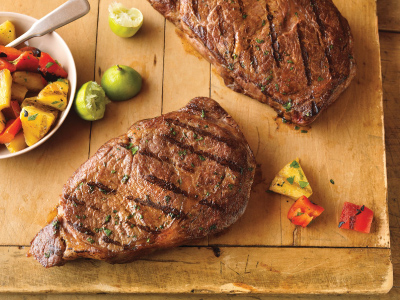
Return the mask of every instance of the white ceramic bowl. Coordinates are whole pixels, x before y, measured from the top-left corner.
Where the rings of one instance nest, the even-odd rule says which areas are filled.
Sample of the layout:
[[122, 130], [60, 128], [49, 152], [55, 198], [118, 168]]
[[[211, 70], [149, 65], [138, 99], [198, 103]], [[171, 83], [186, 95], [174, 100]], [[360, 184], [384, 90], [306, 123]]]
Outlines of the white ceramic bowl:
[[[70, 85], [68, 104], [65, 110], [61, 113], [53, 127], [42, 139], [35, 144], [15, 153], [10, 153], [4, 145], [0, 145], [0, 159], [8, 158], [22, 154], [40, 146], [44, 143], [55, 133], [65, 120], [72, 106], [75, 94], [77, 78], [76, 73], [76, 69], [73, 57], [67, 45], [61, 37], [57, 33], [53, 32], [43, 36], [31, 39], [24, 43], [28, 46], [32, 46], [50, 54], [53, 58], [59, 62], [68, 73], [68, 78]], [[7, 20], [11, 21], [15, 25], [16, 31], [16, 35], [19, 36], [28, 30], [36, 20], [35, 18], [21, 14], [9, 12], [0, 12], [0, 24]]]

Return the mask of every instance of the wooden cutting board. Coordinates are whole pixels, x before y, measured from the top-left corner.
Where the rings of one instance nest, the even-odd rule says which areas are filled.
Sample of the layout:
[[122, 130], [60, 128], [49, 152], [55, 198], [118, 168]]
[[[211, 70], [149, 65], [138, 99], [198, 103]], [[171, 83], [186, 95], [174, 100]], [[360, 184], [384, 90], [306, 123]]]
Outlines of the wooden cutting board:
[[[21, 156], [0, 161], [0, 168], [3, 178], [0, 182], [0, 265], [0, 292], [54, 292], [77, 293], [107, 292], [126, 293], [358, 293], [386, 293], [392, 286], [392, 270], [388, 220], [381, 76], [375, 0], [333, 1], [349, 21], [354, 37], [358, 73], [348, 90], [304, 132], [276, 120], [274, 111], [270, 107], [227, 89], [211, 65], [189, 46], [180, 33], [144, 0], [121, 0], [125, 5], [138, 7], [144, 15], [144, 24], [138, 34], [129, 39], [118, 38], [109, 30], [107, 9], [111, 0], [92, 1], [90, 14], [58, 31], [70, 47], [77, 65], [79, 85], [94, 79], [98, 82], [106, 69], [117, 63], [132, 66], [142, 74], [144, 80], [142, 93], [130, 101], [108, 104], [105, 118], [92, 124], [81, 120], [72, 111], [60, 130], [41, 147]], [[111, 265], [101, 262], [86, 260], [72, 262], [63, 267], [46, 270], [31, 258], [25, 257], [30, 241], [47, 221], [48, 214], [56, 205], [64, 183], [74, 170], [109, 139], [123, 133], [132, 123], [180, 108], [195, 96], [209, 96], [219, 102], [238, 122], [252, 149], [260, 166], [261, 175], [253, 189], [248, 208], [242, 218], [226, 231], [190, 245], [158, 253], [126, 265]], [[273, 177], [284, 165], [298, 156], [315, 194], [310, 198], [326, 209], [310, 228], [294, 227], [285, 216], [294, 200], [266, 192]], [[339, 229], [337, 224], [344, 201], [365, 205], [375, 212], [372, 234], [365, 234]], [[38, 19], [65, 1], [29, 1], [0, 2], [0, 11], [13, 11], [32, 15]]]

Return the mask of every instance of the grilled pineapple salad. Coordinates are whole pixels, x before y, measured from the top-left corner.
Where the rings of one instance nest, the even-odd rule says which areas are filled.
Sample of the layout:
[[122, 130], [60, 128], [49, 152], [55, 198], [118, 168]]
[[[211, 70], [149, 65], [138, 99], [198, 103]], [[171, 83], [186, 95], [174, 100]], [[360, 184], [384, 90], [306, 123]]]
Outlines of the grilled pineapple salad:
[[271, 184], [269, 190], [281, 194], [286, 195], [296, 200], [300, 197], [304, 195], [308, 198], [312, 195], [312, 191], [311, 187], [299, 162], [299, 158], [297, 158], [289, 163], [276, 175]]
[[[35, 144], [47, 134], [56, 120], [60, 111], [64, 111], [67, 106], [67, 98], [69, 87], [69, 83], [67, 79], [59, 79], [44, 85], [42, 80], [38, 80], [37, 75], [41, 77], [39, 74], [27, 72], [15, 72], [11, 75], [9, 70], [5, 69], [0, 71], [0, 133], [6, 125], [4, 114], [9, 113], [18, 113], [21, 108], [19, 115], [24, 134], [18, 133], [13, 141], [4, 143], [8, 150], [13, 153]], [[29, 91], [39, 93], [36, 97], [25, 98]]]

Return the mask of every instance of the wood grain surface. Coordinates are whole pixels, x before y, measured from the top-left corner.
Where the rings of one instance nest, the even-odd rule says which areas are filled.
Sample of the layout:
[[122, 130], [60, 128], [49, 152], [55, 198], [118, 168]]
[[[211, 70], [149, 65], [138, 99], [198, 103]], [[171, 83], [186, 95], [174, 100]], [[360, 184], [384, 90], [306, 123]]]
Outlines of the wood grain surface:
[[[123, 50], [127, 41], [122, 40], [109, 43], [107, 39], [101, 40], [100, 35], [98, 37], [98, 45], [104, 45], [97, 48], [96, 69], [93, 61], [90, 69], [90, 56], [94, 54], [90, 49], [90, 37], [85, 45], [87, 53], [83, 53], [80, 48], [75, 50], [78, 55], [78, 60], [74, 52], [75, 60], [84, 63], [87, 67], [84, 79], [78, 78], [81, 84], [82, 83], [93, 78], [93, 70], [96, 70], [96, 80], [99, 80], [102, 73], [108, 66], [117, 63], [122, 63], [130, 65], [137, 69], [143, 74], [151, 74], [151, 78], [158, 77], [157, 68], [164, 63], [164, 76], [161, 77], [161, 85], [154, 84], [160, 80], [151, 80], [151, 86], [147, 87], [152, 94], [152, 99], [143, 99], [138, 97], [131, 101], [141, 103], [151, 101], [157, 98], [162, 100], [158, 102], [155, 100], [151, 110], [147, 111], [141, 111], [139, 105], [131, 103], [124, 104], [122, 107], [115, 105], [112, 106], [102, 124], [93, 124], [92, 137], [90, 144], [91, 154], [100, 145], [108, 139], [107, 134], [114, 132], [110, 137], [123, 132], [132, 122], [146, 117], [159, 115], [161, 112], [165, 112], [177, 109], [187, 102], [193, 95], [202, 95], [206, 96], [210, 94], [215, 99], [222, 102], [223, 105], [229, 107], [228, 111], [238, 119], [242, 119], [241, 115], [259, 113], [259, 104], [253, 101], [250, 108], [245, 108], [240, 101], [244, 101], [241, 96], [232, 93], [223, 86], [217, 75], [211, 71], [210, 65], [204, 60], [193, 54], [193, 52], [181, 38], [172, 25], [166, 22], [156, 14], [152, 14], [152, 9], [143, 1], [135, 1], [135, 6], [141, 9], [145, 16], [151, 15], [150, 19], [155, 28], [149, 28], [143, 27], [136, 38], [141, 42], [134, 44], [131, 40], [129, 46], [129, 52]], [[399, 290], [400, 284], [400, 257], [399, 253], [400, 231], [400, 218], [399, 206], [396, 198], [399, 191], [399, 178], [398, 165], [399, 155], [398, 130], [400, 122], [396, 112], [399, 107], [400, 84], [399, 80], [400, 52], [400, 34], [396, 33], [399, 29], [396, 20], [396, 8], [399, 16], [398, 2], [393, 1], [378, 1], [379, 22], [380, 28], [393, 33], [387, 32], [383, 32], [380, 36], [381, 42], [382, 70], [384, 93], [385, 123], [386, 135], [387, 169], [389, 190], [388, 192], [391, 236], [392, 243], [391, 246], [393, 253], [392, 259], [394, 268], [394, 287], [389, 294], [375, 297], [373, 296], [349, 296], [349, 299], [398, 299], [400, 296]], [[332, 245], [330, 241], [322, 241], [324, 233], [316, 229], [308, 231], [294, 231], [294, 227], [287, 231], [283, 231], [281, 238], [278, 233], [282, 228], [280, 224], [267, 220], [259, 220], [266, 214], [270, 213], [276, 209], [282, 212], [281, 220], [290, 204], [283, 198], [273, 199], [273, 206], [266, 206], [255, 194], [264, 192], [265, 188], [261, 183], [255, 190], [252, 196], [252, 200], [257, 199], [253, 207], [249, 207], [250, 212], [255, 215], [258, 226], [252, 227], [252, 230], [256, 229], [254, 236], [260, 237], [255, 241], [252, 236], [240, 242], [251, 245], [257, 244], [260, 239], [263, 244], [268, 244], [271, 239], [278, 245], [319, 246], [328, 245], [335, 246], [336, 241]], [[2, 264], [8, 275], [7, 279], [15, 283], [13, 292], [23, 292], [28, 290], [26, 283], [31, 283], [19, 278], [24, 270], [34, 271], [38, 275], [43, 274], [44, 281], [58, 278], [62, 279], [59, 285], [55, 285], [59, 287], [58, 292], [67, 292], [62, 283], [63, 279], [62, 271], [58, 270], [54, 272], [60, 272], [58, 277], [48, 277], [44, 271], [37, 266], [33, 266], [34, 262], [28, 261], [25, 267], [23, 253], [27, 249], [20, 249], [12, 247], [2, 247]], [[333, 276], [325, 275], [326, 282], [329, 282], [331, 288], [336, 288], [336, 292], [366, 292], [367, 287], [375, 286], [379, 286], [381, 293], [388, 287], [387, 280], [371, 283], [368, 282], [368, 275], [359, 279], [351, 269], [344, 269], [353, 273], [353, 275], [348, 277], [349, 285], [343, 283], [335, 276], [341, 272], [332, 267], [328, 274]], [[13, 223], [16, 229], [11, 233], [7, 233], [9, 239], [4, 241], [13, 241], [17, 240], [20, 242], [14, 243], [7, 243], [0, 239], [3, 245], [26, 245], [26, 241], [31, 237], [28, 235], [35, 231], [35, 226], [39, 227], [46, 221], [43, 212], [53, 205], [54, 199], [47, 198], [43, 203], [36, 203], [34, 220], [36, 225], [26, 228], [29, 222], [24, 222], [24, 228]], [[281, 248], [264, 248], [265, 261], [275, 265], [275, 261], [270, 260], [270, 254], [274, 257], [282, 257], [281, 261], [280, 268], [273, 268], [268, 272], [271, 285], [276, 282], [273, 281], [275, 271], [286, 273], [289, 278], [284, 277], [289, 285], [289, 289], [288, 293], [293, 293], [295, 288], [298, 292], [309, 293], [311, 290], [303, 290], [292, 281], [293, 271], [285, 268], [284, 262], [288, 256]], [[339, 255], [344, 251], [353, 252], [347, 258], [347, 262], [359, 262], [358, 258], [364, 259], [366, 270], [377, 267], [370, 263], [371, 258], [385, 258], [385, 262], [389, 262], [388, 253], [385, 249], [369, 249], [360, 256], [359, 249], [335, 249]], [[7, 299], [41, 299], [101, 299], [107, 297], [107, 299], [131, 299], [131, 296], [91, 295], [93, 296], [65, 295], [51, 296], [41, 295], [35, 296], [2, 294]], [[84, 261], [86, 262], [74, 262], [70, 268], [74, 266], [82, 272], [71, 278], [70, 283], [75, 283], [79, 287], [80, 279], [88, 280], [92, 284], [93, 277], [87, 268], [107, 268], [115, 268], [101, 263]], [[360, 35], [364, 32], [365, 28], [368, 17], [357, 20], [350, 15], [346, 15], [346, 11], [352, 3], [357, 3], [357, 1], [347, 1], [335, 1], [345, 16], [349, 18], [355, 36], [359, 33], [359, 42], [363, 42], [364, 37]], [[259, 149], [257, 139], [258, 135], [257, 130], [253, 130], [251, 122], [242, 122], [240, 124], [243, 130], [252, 133], [245, 134], [249, 141], [259, 160], [261, 156], [268, 154], [269, 149], [254, 150]], [[388, 247], [388, 235], [383, 236], [383, 241], [379, 238], [383, 235], [378, 235], [371, 240], [365, 241], [357, 240], [357, 235], [348, 236], [346, 232], [345, 237], [355, 245], [360, 247], [374, 245], [380, 247]], [[199, 244], [238, 244], [238, 239], [232, 231], [210, 239]], [[57, 179], [57, 174], [50, 173], [45, 179], [51, 178], [53, 181], [49, 190], [44, 197], [49, 194], [59, 195], [59, 187], [66, 178], [62, 178], [55, 182], [54, 175]], [[265, 296], [255, 295], [250, 298], [261, 299], [315, 299], [310, 296]], [[90, 15], [84, 18], [91, 18], [92, 25], [91, 30], [95, 30], [95, 24], [97, 16], [97, 1], [91, 1], [92, 9]], [[60, 30], [59, 33], [67, 40], [68, 38], [77, 39], [80, 31], [78, 25], [72, 31], [66, 32]], [[197, 73], [187, 72], [184, 65], [175, 63], [177, 58], [184, 57], [188, 59], [188, 63]], [[89, 135], [90, 127], [80, 121], [73, 115], [74, 120], [71, 128], [83, 128], [87, 127], [85, 134]], [[194, 295], [190, 298], [197, 299], [229, 299], [234, 296], [209, 296], [205, 295], [197, 296]], [[166, 299], [168, 295], [138, 295], [134, 299]], [[242, 268], [243, 261], [241, 260], [232, 264], [226, 264], [240, 274], [232, 273], [233, 278], [242, 275], [236, 267]], [[187, 81], [194, 82], [194, 86], [191, 85], [191, 89], [185, 89], [181, 92], [178, 92], [172, 87], [178, 85], [185, 85]], [[160, 38], [160, 35], [165, 41], [165, 53], [159, 53], [156, 48]], [[99, 2], [99, 14], [100, 20], [106, 9], [108, 2], [103, 0]], [[0, 10], [8, 11], [12, 11], [16, 4], [6, 3], [7, 4], [0, 3]], [[368, 58], [365, 53], [371, 50], [367, 45], [366, 51], [357, 54], [358, 64], [365, 62], [363, 57]], [[274, 129], [279, 126], [275, 123], [270, 122], [273, 112], [271, 111], [263, 118], [269, 118], [267, 121], [269, 127]], [[310, 280], [304, 283], [315, 292], [318, 292], [318, 284]], [[151, 41], [147, 41], [145, 36], [141, 32], [150, 29], [155, 40]], [[144, 60], [131, 60], [131, 53], [138, 53], [138, 55], [148, 55]], [[307, 171], [312, 168], [305, 162], [305, 167], [307, 174], [310, 178], [320, 178], [321, 174], [313, 174], [311, 169], [309, 172], [313, 175], [309, 176]], [[35, 3], [36, 8], [46, 12], [52, 9], [51, 7]], [[79, 149], [86, 158], [89, 151], [89, 143]], [[29, 4], [20, 4], [17, 9], [27, 10], [25, 12], [31, 14]], [[242, 223], [236, 227], [245, 227], [252, 222], [252, 217], [247, 220], [244, 217]], [[116, 125], [112, 116], [124, 116], [122, 123]], [[150, 286], [148, 286], [148, 293], [158, 290], [162, 290], [163, 286]], [[326, 112], [327, 116], [322, 116], [329, 119], [329, 111], [342, 109], [338, 103]], [[290, 131], [285, 127], [280, 126], [279, 130], [281, 135], [289, 135]], [[365, 41], [373, 37], [376, 32], [376, 28], [365, 35]], [[31, 189], [33, 193], [38, 193], [35, 189], [35, 181], [27, 185], [27, 190]], [[20, 261], [24, 268], [17, 272], [14, 271], [16, 266], [15, 261]], [[77, 137], [75, 132], [71, 132], [77, 140], [76, 145], [87, 139], [81, 136]], [[78, 162], [68, 162], [72, 170], [85, 159], [78, 160]], [[6, 219], [3, 221], [3, 225], [8, 223], [6, 207], [2, 211], [0, 206], [0, 213], [3, 213]], [[108, 30], [109, 29], [99, 20], [99, 32]], [[354, 95], [352, 92], [346, 92], [344, 98], [348, 97], [347, 106]], [[378, 191], [373, 189], [369, 189], [365, 191], [366, 195], [375, 195]], [[372, 73], [380, 75], [379, 64], [372, 68]], [[184, 247], [175, 251], [190, 251], [197, 250], [197, 248]], [[322, 258], [333, 263], [334, 257], [324, 254]], [[188, 295], [183, 296], [176, 295], [168, 298], [177, 299], [188, 299]], [[318, 274], [318, 270], [317, 266], [311, 264], [310, 271], [317, 272], [312, 274]], [[310, 135], [315, 137], [316, 132], [317, 123], [310, 131]], [[328, 249], [320, 248], [311, 248], [315, 253], [322, 250], [321, 254]], [[364, 30], [357, 33], [354, 31], [354, 26], [361, 26]], [[120, 292], [117, 286], [112, 286], [113, 289], [107, 290], [107, 292]], [[151, 48], [143, 49], [143, 43], [153, 43]], [[363, 77], [358, 77], [358, 81], [363, 83], [371, 78]], [[25, 203], [29, 203], [30, 196], [37, 197], [41, 196], [37, 194], [29, 195], [25, 199]], [[165, 24], [164, 30], [158, 31], [154, 29], [161, 24]], [[375, 11], [366, 9], [366, 15], [371, 17]], [[121, 53], [117, 57], [109, 54], [117, 50]], [[241, 104], [235, 105], [228, 103], [233, 99]], [[212, 253], [201, 257], [214, 259]], [[62, 136], [58, 142], [62, 143], [62, 137], [70, 141], [71, 137]], [[232, 248], [223, 248], [222, 251], [230, 251], [238, 248]], [[336, 298], [335, 296], [324, 296], [324, 299], [331, 299]], [[63, 1], [54, 1], [54, 8]], [[310, 141], [306, 138], [301, 138], [301, 141], [307, 143]], [[340, 240], [338, 246], [348, 246], [348, 241], [340, 245]], [[245, 286], [243, 292], [248, 292], [250, 286]], [[245, 299], [245, 296], [236, 296], [235, 299]], [[372, 87], [368, 92], [380, 91]], [[104, 140], [99, 136], [96, 132], [104, 134]], [[159, 254], [161, 257], [171, 255], [169, 252], [165, 254]], [[271, 229], [270, 233], [266, 234], [265, 227]], [[338, 291], [338, 286], [345, 287], [344, 290]], [[202, 248], [198, 251], [211, 251], [206, 248]], [[365, 195], [360, 194], [358, 198], [365, 199]], [[330, 221], [325, 218], [320, 221], [325, 223]], [[381, 15], [386, 16], [394, 16], [389, 18], [381, 18]], [[27, 212], [21, 211], [28, 216], [28, 208], [24, 208]], [[273, 176], [274, 170], [266, 173]], [[96, 288], [101, 289], [98, 286], [88, 290], [94, 291]], [[286, 286], [278, 285], [283, 291]], [[243, 231], [241, 236], [245, 235], [249, 232]], [[362, 22], [356, 25], [353, 25], [352, 22]], [[257, 278], [262, 278], [262, 274], [254, 280], [258, 283]], [[221, 260], [227, 258], [222, 254]], [[376, 268], [377, 276], [379, 273], [379, 268]], [[268, 181], [264, 173], [264, 181]], [[286, 163], [283, 158], [281, 158], [282, 163]], [[337, 219], [331, 222], [337, 224]], [[307, 258], [308, 251], [303, 256]], [[354, 289], [349, 286], [354, 283]], [[64, 172], [72, 173], [69, 169]], [[365, 2], [363, 0], [363, 8], [365, 8]], [[361, 270], [356, 274], [363, 274]], [[78, 292], [85, 293], [84, 289]], [[167, 51], [169, 46], [172, 51]], [[14, 161], [13, 167], [18, 162]], [[134, 267], [133, 264], [126, 268]], [[375, 121], [379, 122], [375, 115]], [[184, 273], [190, 277], [190, 273]], [[338, 208], [333, 205], [334, 210]], [[180, 283], [185, 282], [183, 278]], [[303, 159], [308, 156], [301, 156]], [[348, 188], [347, 193], [352, 189]], [[340, 297], [346, 300], [347, 297]], [[321, 119], [319, 123], [325, 121]], [[275, 158], [277, 153], [273, 153]], [[317, 180], [319, 186], [321, 182]], [[224, 268], [224, 272], [229, 270]], [[70, 44], [69, 39], [66, 43]], [[126, 113], [129, 109], [130, 114]], [[378, 52], [373, 55], [379, 55]], [[362, 173], [363, 169], [358, 171]], [[315, 196], [318, 196], [318, 190]], [[92, 12], [96, 9], [96, 13]], [[56, 161], [53, 166], [58, 163]], [[6, 167], [10, 168], [10, 164]], [[330, 174], [322, 174], [326, 176]], [[79, 276], [88, 274], [82, 277]], [[23, 230], [22, 237], [20, 237]], [[298, 149], [301, 145], [296, 150], [302, 151]]]

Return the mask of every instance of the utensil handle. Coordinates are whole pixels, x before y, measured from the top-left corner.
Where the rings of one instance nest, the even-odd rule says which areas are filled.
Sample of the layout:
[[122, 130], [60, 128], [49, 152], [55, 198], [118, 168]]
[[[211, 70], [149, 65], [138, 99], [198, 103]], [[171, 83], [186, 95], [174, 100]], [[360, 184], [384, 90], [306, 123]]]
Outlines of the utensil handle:
[[39, 20], [35, 22], [29, 30], [25, 33], [7, 45], [7, 47], [14, 47], [33, 37], [41, 36], [48, 33], [53, 31], [87, 14], [90, 10], [90, 6], [87, 0], [70, 0], [65, 3]]

